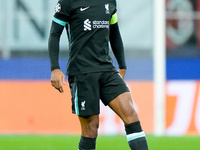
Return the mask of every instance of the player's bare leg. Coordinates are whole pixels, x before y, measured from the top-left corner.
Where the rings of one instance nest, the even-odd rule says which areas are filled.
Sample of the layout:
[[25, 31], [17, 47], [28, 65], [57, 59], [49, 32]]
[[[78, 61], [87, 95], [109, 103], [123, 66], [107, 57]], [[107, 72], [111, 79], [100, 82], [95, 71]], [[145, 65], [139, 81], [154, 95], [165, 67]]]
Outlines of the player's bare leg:
[[99, 119], [99, 115], [93, 115], [91, 116], [79, 116], [79, 120], [81, 125], [81, 137], [79, 145], [79, 150], [95, 150], [96, 144], [96, 139], [98, 135]]
[[148, 150], [148, 148], [146, 138], [144, 133], [141, 127], [138, 116], [133, 106], [132, 100], [131, 96], [129, 92], [127, 92], [120, 95], [114, 99], [109, 103], [109, 107], [121, 118], [125, 125], [126, 135], [127, 133], [127, 138], [129, 145], [132, 150]]
[[134, 122], [139, 121], [138, 115], [137, 114], [135, 110], [133, 105], [131, 96], [129, 92], [125, 92], [127, 93], [124, 93], [120, 95], [113, 100], [109, 103], [109, 107], [123, 120], [124, 124], [129, 124]]
[[91, 116], [87, 116], [83, 117], [79, 116], [79, 120], [81, 125], [81, 135], [86, 137], [95, 138], [96, 138], [98, 134], [98, 130], [97, 132], [99, 125], [99, 115], [93, 115]]

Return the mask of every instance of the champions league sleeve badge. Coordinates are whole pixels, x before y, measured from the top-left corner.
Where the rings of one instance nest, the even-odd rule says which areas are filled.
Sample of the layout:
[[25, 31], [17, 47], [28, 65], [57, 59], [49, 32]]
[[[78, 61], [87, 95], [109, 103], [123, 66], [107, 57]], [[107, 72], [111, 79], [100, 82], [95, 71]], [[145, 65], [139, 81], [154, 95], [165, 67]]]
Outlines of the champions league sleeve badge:
[[56, 7], [55, 8], [55, 12], [57, 13], [61, 11], [61, 7], [60, 3], [57, 3]]

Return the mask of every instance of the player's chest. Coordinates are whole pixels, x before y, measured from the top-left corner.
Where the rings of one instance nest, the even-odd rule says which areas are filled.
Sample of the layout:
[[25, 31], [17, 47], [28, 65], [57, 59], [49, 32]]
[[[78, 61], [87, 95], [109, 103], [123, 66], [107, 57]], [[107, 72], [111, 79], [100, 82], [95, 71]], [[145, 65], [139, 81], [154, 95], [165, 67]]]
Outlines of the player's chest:
[[115, 12], [116, 8], [115, 0], [85, 0], [79, 1], [81, 0], [75, 0], [73, 6], [73, 10], [71, 14], [71, 19], [74, 20], [78, 20], [82, 21], [87, 19], [92, 20], [100, 21], [104, 20], [106, 21], [110, 21], [112, 14]]

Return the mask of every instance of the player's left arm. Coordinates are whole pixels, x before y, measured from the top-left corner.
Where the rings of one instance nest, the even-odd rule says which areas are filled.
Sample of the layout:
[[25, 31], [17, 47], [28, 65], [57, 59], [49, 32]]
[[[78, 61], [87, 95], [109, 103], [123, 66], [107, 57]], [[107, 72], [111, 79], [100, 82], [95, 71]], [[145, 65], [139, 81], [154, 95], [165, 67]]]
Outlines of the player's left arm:
[[123, 78], [124, 78], [126, 71], [126, 67], [127, 69], [125, 59], [124, 48], [120, 32], [117, 20], [117, 14], [115, 13], [112, 17], [110, 23], [110, 37], [109, 35], [110, 40], [110, 44], [113, 52], [117, 60], [119, 66], [119, 70], [118, 71]]

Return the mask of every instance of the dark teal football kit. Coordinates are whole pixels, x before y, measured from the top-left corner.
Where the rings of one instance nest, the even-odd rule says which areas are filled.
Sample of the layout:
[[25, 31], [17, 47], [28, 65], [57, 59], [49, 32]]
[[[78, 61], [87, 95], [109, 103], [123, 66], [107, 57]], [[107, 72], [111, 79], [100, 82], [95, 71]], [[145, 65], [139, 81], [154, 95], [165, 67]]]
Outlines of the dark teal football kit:
[[116, 70], [112, 62], [112, 59], [109, 54], [109, 42], [110, 42], [113, 52], [118, 62], [120, 69], [126, 69], [124, 54], [124, 50], [117, 22], [116, 5], [116, 0], [103, 0], [99, 1], [91, 0], [60, 0], [55, 9], [55, 14], [53, 19], [49, 41], [49, 54], [51, 62], [51, 70], [59, 69], [59, 42], [63, 29], [65, 28], [67, 32], [69, 43], [69, 58], [67, 66], [67, 73], [72, 96], [72, 112], [81, 115], [92, 115], [100, 113], [99, 104], [100, 98], [105, 105], [106, 105], [117, 96], [125, 92], [129, 91], [124, 81]]
[[[100, 114], [100, 99], [106, 105], [121, 94], [129, 91], [129, 90], [124, 81], [113, 65], [112, 59], [109, 55], [109, 42], [116, 58], [120, 69], [126, 69], [126, 66], [124, 54], [124, 49], [117, 21], [116, 6], [116, 0], [59, 0], [55, 9], [56, 12], [53, 18], [49, 40], [49, 54], [51, 65], [51, 70], [60, 69], [59, 62], [59, 41], [64, 28], [66, 29], [69, 42], [69, 57], [67, 67], [67, 72], [69, 84], [71, 90], [72, 102], [72, 112], [79, 115], [79, 119], [84, 119], [88, 121], [91, 116]], [[125, 125], [125, 128], [129, 145], [132, 150], [148, 150], [145, 135], [138, 121]], [[95, 150], [96, 146], [96, 137], [91, 137], [81, 136], [79, 144], [79, 150]], [[94, 128], [98, 128], [96, 124], [92, 124]], [[88, 127], [89, 122], [86, 125], [82, 128]], [[90, 132], [91, 128], [88, 128]]]

